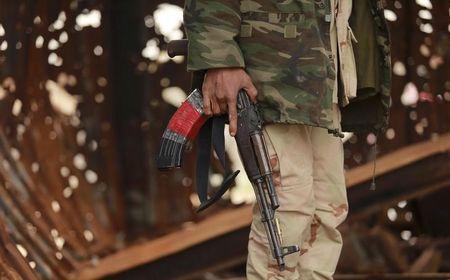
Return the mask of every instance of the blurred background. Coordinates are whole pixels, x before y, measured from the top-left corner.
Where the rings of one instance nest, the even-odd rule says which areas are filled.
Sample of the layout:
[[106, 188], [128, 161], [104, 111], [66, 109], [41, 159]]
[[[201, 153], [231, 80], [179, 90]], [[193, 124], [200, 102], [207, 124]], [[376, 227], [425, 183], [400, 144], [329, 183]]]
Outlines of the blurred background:
[[[182, 11], [183, 1], [127, 0], [0, 0], [0, 279], [244, 279], [246, 251], [253, 195], [245, 176], [241, 175], [236, 185], [219, 204], [201, 215], [194, 213], [199, 201], [194, 193], [194, 153], [186, 154], [184, 168], [166, 173], [157, 171], [155, 161], [161, 134], [170, 117], [190, 91], [190, 75], [185, 72], [184, 57], [169, 58], [165, 49], [168, 41], [183, 38]], [[336, 279], [450, 279], [450, 0], [387, 0], [385, 15], [390, 25], [393, 48], [393, 100], [391, 123], [385, 134], [378, 137], [378, 149], [374, 148], [375, 134], [348, 135], [345, 147], [345, 165], [351, 213], [342, 228], [345, 244]], [[213, 164], [210, 181], [212, 187], [218, 186], [223, 178], [219, 164]], [[228, 157], [235, 169], [240, 167], [233, 142], [227, 139]], [[369, 191], [373, 159], [377, 152], [377, 190]]]

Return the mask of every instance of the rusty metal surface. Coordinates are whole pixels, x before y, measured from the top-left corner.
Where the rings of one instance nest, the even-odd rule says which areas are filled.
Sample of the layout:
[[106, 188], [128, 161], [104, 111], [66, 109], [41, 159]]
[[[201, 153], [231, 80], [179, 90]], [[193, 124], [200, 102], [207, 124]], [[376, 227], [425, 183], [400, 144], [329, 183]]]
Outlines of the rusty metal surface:
[[164, 36], [154, 25], [154, 12], [158, 7], [158, 1], [115, 1], [1, 0], [0, 5], [0, 216], [3, 249], [0, 253], [1, 275], [11, 279], [71, 279], [86, 262], [93, 264], [101, 257], [117, 250], [138, 237], [159, 235], [177, 228], [184, 222], [195, 220], [190, 198], [193, 167], [167, 174], [157, 172], [153, 159], [164, 123], [175, 108], [162, 100], [161, 91], [171, 85], [186, 89], [190, 81], [181, 61], [170, 61], [162, 52], [156, 59], [143, 54], [151, 39], [164, 43]]
[[112, 124], [111, 99], [94, 105], [95, 94], [107, 94], [110, 90], [107, 84], [100, 81], [109, 79], [108, 60], [107, 54], [97, 57], [92, 51], [95, 46], [106, 41], [103, 37], [108, 36], [104, 28], [75, 31], [74, 26], [76, 17], [83, 8], [98, 9], [98, 4], [79, 8], [69, 1], [1, 1], [2, 23], [5, 35], [1, 38], [8, 44], [1, 67], [1, 76], [3, 95], [0, 105], [2, 114], [0, 136], [0, 170], [1, 216], [8, 231], [10, 244], [16, 247], [28, 264], [41, 279], [67, 279], [72, 277], [82, 261], [110, 251], [117, 242], [123, 227], [123, 205], [119, 194], [119, 179], [117, 153], [114, 146], [115, 132]]
[[[164, 125], [189, 86], [189, 76], [184, 72], [185, 64], [181, 59], [170, 60], [164, 50], [165, 42], [183, 36], [178, 25], [182, 0], [169, 2], [137, 0], [0, 0], [0, 276], [9, 279], [71, 279], [85, 263], [95, 264], [98, 258], [114, 252], [142, 237], [151, 238], [176, 229], [200, 218], [194, 214], [195, 201], [192, 196], [194, 164], [167, 174], [157, 172], [154, 157]], [[449, 1], [434, 0], [430, 1], [387, 1], [393, 44], [394, 86], [391, 128], [378, 138], [381, 153], [387, 153], [405, 145], [432, 138], [450, 130]], [[411, 235], [428, 234], [415, 218], [418, 204], [422, 212], [431, 207], [429, 201], [406, 201], [407, 206], [387, 208], [379, 212], [377, 218], [395, 235], [405, 234], [402, 242], [411, 243]], [[346, 167], [350, 168], [373, 159], [374, 135], [355, 135], [345, 146]], [[399, 216], [411, 212], [414, 218], [407, 221], [386, 219], [394, 209]], [[194, 162], [192, 153], [185, 161]]]

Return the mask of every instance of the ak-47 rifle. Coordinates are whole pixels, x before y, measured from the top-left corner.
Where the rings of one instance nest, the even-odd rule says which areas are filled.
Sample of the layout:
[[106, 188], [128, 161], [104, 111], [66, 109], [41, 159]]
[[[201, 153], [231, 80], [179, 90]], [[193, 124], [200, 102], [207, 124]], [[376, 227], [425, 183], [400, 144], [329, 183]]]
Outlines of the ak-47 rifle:
[[[245, 91], [241, 90], [238, 94], [237, 101], [238, 118], [237, 123], [237, 132], [235, 138], [241, 159], [248, 177], [252, 184], [268, 239], [273, 257], [277, 262], [280, 270], [285, 268], [284, 256], [300, 251], [297, 245], [283, 247], [280, 227], [275, 214], [276, 210], [279, 206], [278, 198], [274, 187], [273, 176], [262, 129], [262, 122], [257, 107], [250, 99]], [[195, 139], [199, 131], [208, 119], [203, 112], [203, 102], [200, 90], [195, 88], [171, 119], [162, 138], [160, 151], [158, 157], [158, 167], [163, 170], [170, 169], [181, 166], [183, 154], [189, 142]], [[169, 56], [186, 55], [187, 40], [180, 40], [169, 43], [168, 50]], [[205, 209], [217, 200], [229, 187], [227, 183], [213, 199], [207, 199], [206, 195], [198, 191], [201, 202], [200, 210]], [[228, 180], [234, 179], [238, 172], [235, 172]], [[211, 147], [201, 147], [206, 150]], [[197, 84], [193, 88], [202, 86]]]

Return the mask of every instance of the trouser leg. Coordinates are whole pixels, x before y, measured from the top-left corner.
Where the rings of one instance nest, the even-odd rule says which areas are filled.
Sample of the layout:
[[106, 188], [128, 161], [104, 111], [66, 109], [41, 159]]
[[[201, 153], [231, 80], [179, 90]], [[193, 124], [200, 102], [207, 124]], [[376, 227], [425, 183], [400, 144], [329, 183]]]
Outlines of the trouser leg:
[[[348, 206], [346, 193], [345, 180], [343, 169], [343, 145], [341, 139], [331, 135], [325, 129], [317, 128], [313, 128], [311, 132], [311, 137], [313, 156], [313, 187], [316, 209], [310, 231], [310, 236], [303, 244], [299, 264], [300, 279], [310, 280], [311, 279], [332, 279], [340, 254], [342, 246], [342, 239], [337, 227], [345, 220], [348, 210]], [[338, 110], [335, 117], [339, 118]]]
[[[284, 246], [297, 245], [309, 234], [309, 227], [315, 208], [312, 188], [313, 184], [313, 157], [310, 138], [311, 128], [306, 126], [298, 125], [287, 125], [278, 124], [266, 126], [265, 130], [271, 163], [274, 173], [274, 179], [280, 203], [280, 207], [276, 214], [280, 223]], [[247, 279], [299, 279], [297, 268], [298, 267], [299, 253], [295, 253], [285, 257], [286, 265], [286, 271], [280, 272], [275, 261], [272, 257], [264, 228], [258, 208], [255, 207], [253, 221], [249, 238], [247, 269]]]

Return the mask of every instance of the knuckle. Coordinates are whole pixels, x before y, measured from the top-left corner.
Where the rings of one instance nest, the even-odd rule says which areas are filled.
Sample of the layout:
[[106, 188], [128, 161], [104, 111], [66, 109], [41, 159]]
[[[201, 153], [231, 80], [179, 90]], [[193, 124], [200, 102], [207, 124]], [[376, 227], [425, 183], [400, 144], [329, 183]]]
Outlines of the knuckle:
[[237, 99], [237, 93], [235, 92], [238, 92], [234, 90], [230, 90], [229, 93], [230, 94], [227, 94], [226, 98], [229, 103], [232, 102], [236, 101]]
[[212, 105], [212, 110], [215, 111], [220, 110], [220, 107], [218, 103], [217, 102], [213, 102]]
[[229, 115], [235, 117], [237, 116], [237, 113], [235, 108], [228, 107], [230, 108], [228, 108], [229, 110]]
[[220, 108], [223, 109], [227, 109], [227, 107], [228, 107], [226, 102], [222, 101], [220, 101], [219, 104]]
[[203, 106], [203, 110], [206, 115], [210, 115], [211, 113], [211, 108], [209, 104], [205, 103]]
[[218, 101], [222, 101], [226, 99], [226, 96], [222, 93], [220, 91], [216, 93], [216, 97]]
[[211, 90], [211, 86], [208, 82], [204, 82], [202, 86], [202, 91], [207, 92], [209, 92]]

